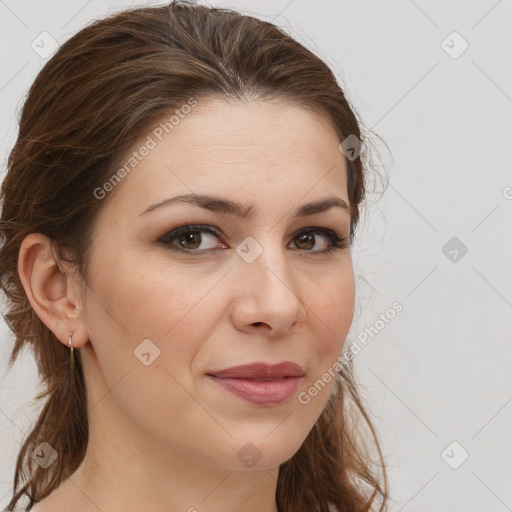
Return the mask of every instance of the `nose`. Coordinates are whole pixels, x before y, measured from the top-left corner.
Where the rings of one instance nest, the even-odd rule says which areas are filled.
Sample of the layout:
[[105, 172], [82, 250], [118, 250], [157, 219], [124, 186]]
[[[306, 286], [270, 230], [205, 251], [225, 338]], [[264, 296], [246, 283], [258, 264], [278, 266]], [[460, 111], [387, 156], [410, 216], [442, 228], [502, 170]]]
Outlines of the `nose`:
[[233, 278], [237, 281], [232, 314], [232, 320], [236, 328], [241, 331], [251, 333], [260, 333], [266, 336], [278, 336], [298, 328], [305, 322], [306, 316], [305, 307], [300, 297], [299, 283], [294, 275], [284, 250], [280, 248], [271, 250], [265, 247], [260, 256], [250, 264], [241, 258], [236, 261]]

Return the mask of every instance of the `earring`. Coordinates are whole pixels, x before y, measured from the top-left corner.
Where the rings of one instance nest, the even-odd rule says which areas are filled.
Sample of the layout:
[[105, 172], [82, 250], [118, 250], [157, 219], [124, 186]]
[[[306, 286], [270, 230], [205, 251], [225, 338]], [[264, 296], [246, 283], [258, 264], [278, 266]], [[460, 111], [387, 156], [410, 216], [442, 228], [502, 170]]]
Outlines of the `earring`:
[[71, 332], [69, 333], [68, 344], [70, 348], [70, 377], [74, 371], [74, 348], [72, 344], [72, 337], [73, 333]]

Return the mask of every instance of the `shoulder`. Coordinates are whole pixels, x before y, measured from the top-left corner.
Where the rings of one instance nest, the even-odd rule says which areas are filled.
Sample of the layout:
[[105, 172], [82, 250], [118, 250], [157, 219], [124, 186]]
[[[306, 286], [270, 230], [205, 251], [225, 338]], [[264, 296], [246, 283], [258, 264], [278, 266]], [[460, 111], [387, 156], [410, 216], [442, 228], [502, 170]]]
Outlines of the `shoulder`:
[[28, 511], [28, 509], [20, 509], [20, 512], [60, 512], [61, 509], [58, 507], [56, 508], [50, 503], [45, 500], [41, 500], [43, 501], [34, 504], [32, 508]]
[[66, 494], [60, 493], [54, 491], [53, 493], [34, 504], [30, 510], [24, 508], [15, 512], [68, 512], [71, 510], [74, 512], [91, 512], [91, 506], [75, 495], [70, 496]]
[[33, 504], [32, 508], [28, 509], [28, 505], [26, 505], [26, 508], [19, 508], [14, 512], [60, 512], [60, 508], [57, 503], [54, 503], [54, 500], [50, 499], [47, 497], [42, 500]]
[[20, 509], [20, 512], [60, 512], [61, 508], [57, 505], [46, 498], [39, 502], [34, 504], [30, 510], [26, 509]]
[[[49, 510], [49, 508], [42, 503], [35, 503], [32, 507], [29, 512], [48, 512]], [[28, 511], [28, 507], [27, 509], [23, 508], [19, 510], [23, 510], [23, 512], [24, 512]]]

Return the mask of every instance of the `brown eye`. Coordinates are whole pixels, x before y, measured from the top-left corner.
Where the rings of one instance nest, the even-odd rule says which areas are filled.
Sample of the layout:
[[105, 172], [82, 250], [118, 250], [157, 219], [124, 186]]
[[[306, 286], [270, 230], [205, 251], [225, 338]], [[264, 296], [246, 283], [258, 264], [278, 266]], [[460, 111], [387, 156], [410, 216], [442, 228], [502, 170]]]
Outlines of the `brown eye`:
[[[331, 230], [323, 228], [308, 228], [307, 230], [303, 230], [294, 238], [294, 242], [298, 250], [302, 250], [313, 253], [323, 253], [327, 254], [332, 252], [337, 249], [345, 248], [349, 246], [346, 238], [339, 238], [335, 232]], [[319, 243], [320, 248], [312, 249]], [[321, 241], [323, 237], [324, 243], [317, 241], [320, 239]]]
[[201, 233], [198, 231], [190, 231], [185, 234], [178, 237], [176, 239], [180, 247], [187, 249], [196, 249], [200, 246], [201, 242]]
[[297, 237], [298, 242], [297, 245], [299, 249], [309, 250], [313, 248], [315, 244], [315, 236], [310, 233], [306, 234], [302, 234]]
[[[188, 225], [173, 230], [167, 233], [158, 240], [159, 243], [173, 250], [197, 254], [205, 253], [212, 250], [224, 248], [230, 248], [225, 245], [219, 246], [219, 241], [222, 235], [219, 229], [212, 226], [194, 225]], [[347, 238], [339, 238], [335, 232], [329, 229], [323, 228], [308, 228], [298, 233], [292, 240], [297, 250], [312, 253], [329, 254], [338, 249], [348, 248]], [[207, 243], [210, 237], [212, 242], [210, 247], [204, 247]]]
[[[220, 248], [219, 245], [220, 232], [212, 227], [196, 225], [187, 225], [169, 232], [159, 239], [158, 242], [172, 249], [193, 253], [200, 253], [213, 249]], [[210, 242], [210, 246], [208, 248], [208, 242]]]

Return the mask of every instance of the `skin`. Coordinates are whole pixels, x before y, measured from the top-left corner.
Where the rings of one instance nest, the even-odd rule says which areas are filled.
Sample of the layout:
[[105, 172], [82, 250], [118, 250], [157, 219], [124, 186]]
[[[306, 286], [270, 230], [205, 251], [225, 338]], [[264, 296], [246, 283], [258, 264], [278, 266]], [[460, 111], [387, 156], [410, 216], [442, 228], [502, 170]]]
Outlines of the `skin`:
[[[333, 379], [306, 405], [294, 397], [283, 404], [264, 406], [251, 404], [209, 381], [205, 373], [259, 360], [269, 364], [291, 360], [301, 365], [306, 372], [297, 393], [306, 390], [322, 377], [340, 354], [354, 314], [354, 276], [349, 246], [326, 255], [319, 252], [331, 244], [325, 234], [316, 233], [310, 246], [298, 239], [299, 230], [313, 226], [333, 230], [341, 237], [349, 237], [350, 212], [337, 207], [303, 218], [291, 217], [296, 207], [334, 195], [348, 202], [345, 158], [338, 149], [339, 137], [325, 120], [302, 107], [273, 101], [231, 102], [204, 99], [103, 200], [95, 228], [86, 295], [81, 294], [77, 276], [55, 257], [45, 236], [33, 233], [24, 240], [20, 253], [19, 273], [35, 312], [67, 347], [69, 332], [73, 332], [73, 344], [82, 357], [88, 390], [90, 441], [84, 462], [70, 478], [32, 509], [36, 512], [101, 511], [277, 512], [275, 496], [279, 466], [295, 454], [325, 407], [334, 383]], [[147, 207], [166, 198], [191, 193], [223, 196], [247, 206], [253, 204], [252, 217], [244, 219], [183, 203], [163, 206], [139, 217]], [[200, 242], [185, 242], [182, 252], [156, 242], [173, 228], [190, 224], [202, 224], [219, 227], [222, 237], [202, 232]], [[264, 249], [260, 256], [248, 264], [235, 250], [249, 235]], [[144, 339], [151, 339], [161, 354], [147, 367], [133, 353]], [[252, 443], [262, 457], [250, 468], [236, 456], [246, 443]], [[194, 247], [206, 250], [200, 257], [190, 254]]]

